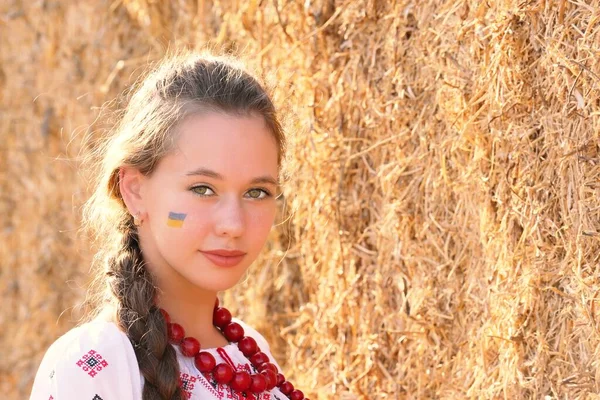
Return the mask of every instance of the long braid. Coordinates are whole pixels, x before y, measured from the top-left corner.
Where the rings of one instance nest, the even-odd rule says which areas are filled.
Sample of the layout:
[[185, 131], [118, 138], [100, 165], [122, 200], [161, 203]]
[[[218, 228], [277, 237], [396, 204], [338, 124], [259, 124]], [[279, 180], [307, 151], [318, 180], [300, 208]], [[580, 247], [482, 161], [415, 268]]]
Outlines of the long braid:
[[108, 273], [111, 277], [110, 288], [118, 303], [117, 312], [117, 321], [129, 338], [134, 348], [140, 370], [145, 380], [143, 392], [143, 400], [176, 400], [183, 399], [181, 389], [179, 385], [179, 366], [174, 348], [169, 343], [167, 333], [166, 321], [154, 303], [156, 291], [152, 276], [144, 265], [137, 230], [129, 219], [124, 226], [121, 246], [113, 258], [109, 259], [108, 266]]

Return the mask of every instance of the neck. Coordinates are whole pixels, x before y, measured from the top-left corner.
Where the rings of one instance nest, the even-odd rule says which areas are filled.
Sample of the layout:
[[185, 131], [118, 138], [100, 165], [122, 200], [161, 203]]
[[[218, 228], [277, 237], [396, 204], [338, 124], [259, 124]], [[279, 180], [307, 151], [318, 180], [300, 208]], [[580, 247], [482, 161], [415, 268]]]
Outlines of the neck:
[[201, 348], [212, 348], [225, 346], [229, 343], [223, 335], [213, 324], [213, 314], [217, 293], [213, 291], [209, 291], [202, 289], [190, 284], [187, 280], [182, 277], [174, 280], [172, 276], [167, 279], [163, 279], [159, 276], [155, 276], [156, 282], [158, 288], [157, 299], [157, 306], [164, 309], [171, 316], [171, 322], [181, 325], [185, 331], [185, 336], [190, 336], [196, 338], [201, 344]]
[[157, 305], [162, 308], [170, 314], [173, 322], [177, 323], [183, 326], [187, 330], [194, 330], [193, 327], [201, 327], [212, 331], [213, 325], [213, 313], [215, 301], [217, 297], [217, 293], [207, 293], [191, 297], [186, 295], [182, 291], [172, 290], [174, 288], [165, 288], [159, 285], [159, 293], [157, 301]]

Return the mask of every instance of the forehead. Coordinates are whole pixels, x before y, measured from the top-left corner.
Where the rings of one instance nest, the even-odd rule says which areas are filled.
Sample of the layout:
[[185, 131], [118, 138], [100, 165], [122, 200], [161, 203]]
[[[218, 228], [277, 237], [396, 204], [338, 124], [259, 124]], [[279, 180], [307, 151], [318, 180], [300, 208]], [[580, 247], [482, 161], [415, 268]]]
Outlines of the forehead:
[[237, 115], [211, 111], [199, 114], [191, 115], [184, 119], [175, 130], [175, 141], [173, 150], [161, 161], [162, 167], [174, 172], [183, 174], [200, 167], [210, 169], [222, 175], [227, 179], [250, 179], [260, 175], [270, 174], [276, 178], [277, 174], [278, 147], [274, 136], [268, 128], [263, 117], [256, 115]]

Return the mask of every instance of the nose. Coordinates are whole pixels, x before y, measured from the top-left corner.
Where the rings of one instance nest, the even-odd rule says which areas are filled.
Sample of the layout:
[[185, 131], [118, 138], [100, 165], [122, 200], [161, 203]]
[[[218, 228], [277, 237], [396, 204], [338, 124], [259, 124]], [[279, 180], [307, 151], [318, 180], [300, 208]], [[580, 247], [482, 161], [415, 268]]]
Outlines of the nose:
[[229, 198], [220, 202], [218, 210], [215, 213], [215, 229], [217, 235], [222, 236], [238, 237], [242, 235], [244, 231], [244, 218], [243, 205], [239, 199], [233, 198]]

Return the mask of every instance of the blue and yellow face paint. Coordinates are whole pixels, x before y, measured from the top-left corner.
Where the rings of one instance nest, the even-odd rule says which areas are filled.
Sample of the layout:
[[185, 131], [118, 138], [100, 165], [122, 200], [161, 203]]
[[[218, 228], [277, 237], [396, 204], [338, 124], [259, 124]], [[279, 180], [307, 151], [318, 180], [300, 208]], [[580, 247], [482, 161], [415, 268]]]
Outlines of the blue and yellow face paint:
[[167, 224], [169, 227], [180, 228], [182, 227], [184, 220], [185, 219], [187, 214], [181, 213], [169, 212], [168, 221], [167, 219]]

